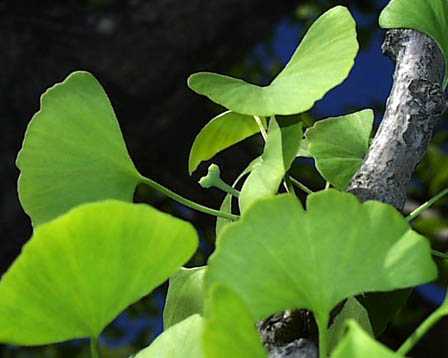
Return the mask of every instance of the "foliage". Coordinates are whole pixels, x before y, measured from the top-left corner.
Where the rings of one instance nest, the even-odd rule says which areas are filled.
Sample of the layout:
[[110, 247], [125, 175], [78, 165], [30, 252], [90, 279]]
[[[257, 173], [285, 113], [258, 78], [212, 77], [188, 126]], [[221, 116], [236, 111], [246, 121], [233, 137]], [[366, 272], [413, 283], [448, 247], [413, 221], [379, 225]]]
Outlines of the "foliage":
[[[184, 198], [139, 173], [130, 158], [116, 118], [106, 94], [96, 79], [88, 72], [76, 72], [43, 94], [41, 109], [30, 122], [17, 163], [20, 170], [19, 191], [21, 203], [33, 221], [34, 235], [0, 282], [0, 343], [36, 345], [86, 337], [90, 337], [92, 357], [98, 356], [97, 339], [102, 331], [121, 311], [169, 279], [170, 284], [164, 312], [165, 331], [148, 347], [138, 353], [137, 357], [267, 357], [256, 328], [256, 322], [282, 310], [307, 309], [313, 312], [319, 329], [320, 357], [399, 357], [407, 353], [431, 326], [448, 313], [446, 302], [425, 321], [396, 353], [378, 343], [373, 336], [384, 327], [388, 311], [371, 304], [366, 293], [394, 291], [432, 281], [438, 276], [428, 240], [412, 229], [410, 221], [448, 192], [443, 192], [405, 218], [391, 206], [377, 202], [360, 203], [354, 195], [343, 192], [368, 151], [373, 122], [373, 112], [369, 109], [317, 122], [303, 134], [304, 113], [319, 99], [345, 79], [351, 70], [358, 47], [354, 20], [346, 8], [338, 6], [323, 14], [310, 28], [288, 64], [268, 86], [262, 87], [229, 77], [210, 73], [193, 74], [189, 79], [189, 87], [226, 108], [226, 112], [214, 118], [203, 128], [194, 141], [188, 162], [191, 174], [201, 163], [252, 135], [261, 134], [265, 142], [262, 155], [252, 161], [230, 187], [220, 177], [220, 169], [212, 163], [208, 175], [199, 182], [205, 187], [216, 187], [228, 192], [219, 210], [208, 208]], [[191, 225], [142, 204], [131, 204], [135, 189], [138, 184], [153, 188], [184, 205], [217, 217], [217, 243], [207, 267], [183, 268], [195, 251], [199, 242]], [[429, 33], [446, 50], [440, 36], [445, 29], [448, 13], [446, 3], [436, 0], [418, 3], [419, 12], [407, 11], [411, 6], [405, 1], [393, 0], [382, 14], [381, 22], [384, 27], [411, 27]], [[290, 175], [289, 169], [298, 155], [313, 157], [319, 172], [332, 188], [314, 193]], [[400, 291], [392, 310], [398, 309], [407, 291]], [[304, 208], [295, 188], [308, 194]], [[339, 303], [343, 306], [329, 326], [331, 314]], [[238, 211], [233, 204], [233, 196], [238, 198]]]
[[274, 115], [284, 115], [300, 113], [306, 111], [329, 90], [339, 84], [346, 78], [352, 67], [358, 48], [356, 37], [355, 22], [347, 9], [339, 5], [325, 13], [312, 25], [288, 64], [272, 82], [269, 86], [263, 87], [248, 83], [242, 80], [212, 73], [198, 73], [191, 76], [188, 81], [190, 88], [228, 109], [238, 113], [267, 117]]

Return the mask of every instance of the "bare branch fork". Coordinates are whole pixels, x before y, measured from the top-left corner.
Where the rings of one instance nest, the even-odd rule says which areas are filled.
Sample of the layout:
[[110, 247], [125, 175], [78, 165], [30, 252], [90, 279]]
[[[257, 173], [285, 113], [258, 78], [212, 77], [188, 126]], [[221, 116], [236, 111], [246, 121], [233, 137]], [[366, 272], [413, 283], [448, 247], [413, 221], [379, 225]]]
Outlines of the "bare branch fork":
[[[442, 88], [445, 67], [443, 54], [437, 44], [429, 37], [417, 31], [397, 29], [388, 31], [382, 48], [384, 53], [393, 59], [396, 63], [393, 88], [387, 102], [385, 115], [363, 164], [353, 178], [348, 189], [361, 200], [378, 200], [392, 205], [402, 211], [406, 200], [406, 189], [416, 167], [423, 157], [433, 134], [434, 129], [448, 107], [446, 96]], [[314, 338], [307, 323], [306, 313], [298, 313], [291, 310], [262, 321], [259, 327], [263, 340], [270, 353], [270, 358], [317, 358], [317, 350], [307, 338]]]

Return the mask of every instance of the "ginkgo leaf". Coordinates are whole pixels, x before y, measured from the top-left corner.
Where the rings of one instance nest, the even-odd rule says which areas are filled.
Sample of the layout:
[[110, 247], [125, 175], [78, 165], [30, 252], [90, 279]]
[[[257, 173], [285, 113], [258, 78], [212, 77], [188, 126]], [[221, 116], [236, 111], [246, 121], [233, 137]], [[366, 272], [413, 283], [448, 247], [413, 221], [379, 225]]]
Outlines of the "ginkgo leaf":
[[137, 354], [134, 358], [204, 358], [202, 344], [202, 339], [204, 320], [199, 314], [195, 314], [172, 326], [161, 334], [152, 344]]
[[31, 218], [34, 225], [42, 224], [62, 214], [79, 204], [107, 199], [113, 199], [131, 202], [137, 185], [142, 179], [130, 158], [118, 123], [108, 97], [99, 83], [89, 72], [73, 72], [64, 82], [57, 84], [46, 91], [41, 98], [41, 109], [35, 115], [28, 126], [22, 148], [17, 159], [17, 165], [21, 172], [19, 180], [19, 195], [23, 208]]
[[[409, 0], [391, 0], [381, 13], [379, 23], [382, 28], [407, 28], [417, 30], [428, 35], [438, 44], [444, 55], [446, 66], [448, 69], [448, 38], [446, 34], [448, 33], [448, 2], [445, 0], [427, 0], [423, 1]], [[448, 86], [448, 71], [445, 71], [444, 88]]]
[[287, 309], [308, 309], [314, 312], [320, 327], [326, 327], [331, 309], [344, 299], [365, 292], [386, 291], [413, 286], [433, 280], [437, 274], [436, 264], [432, 261], [429, 242], [411, 229], [407, 221], [391, 206], [378, 202], [370, 201], [362, 204], [351, 194], [330, 189], [309, 195], [307, 199], [307, 211], [303, 209], [299, 201], [292, 194], [281, 195], [257, 201], [244, 213], [239, 221], [231, 224], [222, 233], [215, 252], [210, 257], [205, 279], [207, 287], [219, 283], [235, 291], [247, 303], [255, 319], [263, 319], [272, 314]]
[[[208, 160], [221, 151], [259, 132], [260, 128], [253, 117], [228, 111], [213, 118], [207, 125], [202, 128], [200, 132], [196, 137], [192, 146], [189, 157], [189, 170], [190, 176], [196, 169], [201, 161]], [[264, 125], [266, 125], [266, 120], [262, 118]]]
[[383, 358], [405, 358], [401, 354], [395, 353], [375, 340], [359, 326], [357, 322], [353, 320], [347, 322], [347, 332], [343, 339], [333, 352], [330, 358], [364, 358], [368, 357]]
[[350, 181], [361, 165], [369, 147], [369, 141], [372, 130], [374, 115], [372, 110], [369, 109], [347, 115], [338, 117], [330, 118], [316, 122], [311, 128], [306, 131], [306, 140], [309, 151], [316, 161], [316, 166], [321, 175], [329, 182], [338, 189], [345, 190]]
[[340, 6], [336, 6], [325, 13], [315, 21], [304, 37], [300, 45], [282, 72], [267, 86], [260, 86], [227, 76], [205, 72], [193, 74], [188, 81], [189, 87], [199, 94], [204, 95], [226, 108], [237, 113], [266, 117], [278, 114], [287, 115], [305, 112], [312, 107], [314, 103], [325, 95], [328, 91], [342, 82], [348, 75], [353, 65], [359, 47], [356, 37], [356, 24], [347, 8]]
[[204, 296], [203, 287], [203, 282], [205, 270], [205, 267], [198, 267], [194, 268], [183, 268], [169, 279], [169, 287], [165, 303], [163, 314], [164, 330], [194, 314], [202, 314], [203, 308], [203, 300]]
[[117, 201], [108, 201], [83, 205], [52, 221], [37, 227], [32, 238], [24, 247], [23, 251], [0, 281], [0, 342], [23, 345], [37, 345], [53, 343], [83, 337], [97, 337], [106, 325], [127, 307], [149, 293], [175, 272], [192, 256], [198, 245], [197, 235], [192, 225], [148, 206], [131, 204]]
[[278, 123], [275, 118], [270, 121], [269, 126], [268, 135], [261, 159], [253, 168], [250, 174], [243, 185], [239, 198], [240, 211], [243, 212], [253, 203], [261, 198], [273, 195], [277, 192], [284, 177], [296, 157], [303, 134], [302, 129], [302, 123], [293, 118], [285, 119]]
[[232, 290], [220, 285], [211, 287], [205, 309], [206, 317], [203, 334], [203, 345], [206, 358], [245, 358], [249, 357], [254, 358], [267, 358], [267, 354], [263, 347], [260, 336], [257, 331], [254, 319], [245, 303], [232, 291]]

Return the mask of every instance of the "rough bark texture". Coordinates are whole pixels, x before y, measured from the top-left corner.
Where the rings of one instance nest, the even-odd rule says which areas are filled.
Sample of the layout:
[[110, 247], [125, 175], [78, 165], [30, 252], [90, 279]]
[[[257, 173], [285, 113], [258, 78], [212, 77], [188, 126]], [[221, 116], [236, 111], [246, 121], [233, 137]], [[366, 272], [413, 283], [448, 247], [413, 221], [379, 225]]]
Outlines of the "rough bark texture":
[[401, 210], [404, 206], [406, 199], [406, 190], [416, 166], [421, 160], [432, 137], [433, 130], [446, 109], [446, 100], [442, 87], [444, 72], [444, 59], [442, 53], [436, 43], [426, 35], [413, 30], [392, 30], [387, 33], [383, 48], [384, 53], [397, 62], [394, 78], [394, 84], [387, 103], [385, 115], [378, 131], [373, 141], [369, 152], [362, 166], [354, 177], [348, 189], [362, 200], [372, 199], [388, 203]]
[[[401, 210], [404, 206], [406, 199], [406, 190], [416, 166], [421, 160], [432, 137], [434, 128], [447, 108], [447, 100], [442, 88], [444, 72], [444, 59], [438, 45], [430, 38], [415, 30], [388, 30], [382, 51], [396, 61], [393, 87], [387, 103], [385, 115], [363, 164], [352, 180], [348, 190], [353, 193], [361, 200], [378, 200], [392, 205]], [[306, 350], [299, 343], [302, 337], [308, 338], [305, 327], [309, 325], [306, 313], [287, 312], [273, 316], [262, 323], [259, 328], [264, 342], [270, 353], [270, 358], [313, 358], [317, 355], [312, 349]]]

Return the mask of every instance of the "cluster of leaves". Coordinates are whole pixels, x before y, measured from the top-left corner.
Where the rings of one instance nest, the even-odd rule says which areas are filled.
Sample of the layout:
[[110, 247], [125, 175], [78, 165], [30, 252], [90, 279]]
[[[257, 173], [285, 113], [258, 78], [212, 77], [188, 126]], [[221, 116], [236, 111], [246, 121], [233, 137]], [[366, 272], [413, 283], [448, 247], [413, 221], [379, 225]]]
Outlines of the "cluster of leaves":
[[[137, 357], [267, 357], [254, 323], [284, 309], [306, 309], [312, 311], [319, 328], [319, 348], [321, 357], [401, 357], [436, 320], [448, 313], [448, 301], [436, 311], [396, 354], [374, 340], [374, 311], [358, 302], [359, 295], [411, 287], [434, 280], [437, 272], [428, 241], [411, 228], [409, 221], [391, 206], [377, 202], [360, 203], [352, 194], [343, 193], [367, 152], [372, 132], [373, 112], [369, 109], [348, 115], [322, 120], [304, 132], [302, 122], [295, 115], [305, 112], [319, 99], [348, 76], [358, 50], [355, 23], [347, 8], [338, 6], [325, 13], [311, 26], [287, 66], [268, 86], [260, 87], [235, 78], [211, 73], [198, 73], [189, 78], [189, 87], [226, 108], [226, 112], [212, 119], [195, 138], [189, 160], [190, 174], [204, 161], [252, 135], [261, 133], [265, 141], [263, 153], [250, 164], [231, 187], [219, 178], [219, 168], [213, 165], [201, 184], [205, 187], [217, 186], [228, 193], [219, 210], [210, 209], [184, 198], [141, 175], [131, 161], [112, 107], [102, 87], [90, 73], [76, 72], [47, 91], [42, 98], [41, 109], [30, 122], [17, 163], [20, 169], [19, 196], [24, 209], [33, 221], [34, 235], [0, 282], [0, 342], [22, 345], [39, 345], [86, 337], [91, 338], [92, 355], [97, 356], [97, 339], [106, 325], [125, 309], [168, 279], [170, 284], [164, 312], [165, 331], [147, 348], [138, 353]], [[133, 194], [138, 184], [145, 184], [186, 205], [218, 217], [216, 249], [205, 267], [183, 268], [198, 247], [197, 234], [190, 224], [141, 204], [132, 204]], [[446, 51], [443, 34], [447, 28], [448, 8], [446, 1], [436, 0], [419, 3], [413, 22], [408, 19], [409, 0], [394, 0], [380, 17], [383, 27], [409, 26], [426, 32], [437, 40]], [[287, 173], [297, 156], [313, 157], [319, 172], [332, 188], [313, 193]], [[294, 186], [309, 193], [304, 207], [296, 196]], [[345, 305], [330, 325], [330, 312], [342, 301]], [[238, 215], [233, 210], [233, 197], [238, 197]], [[283, 182], [287, 192], [278, 195]], [[240, 192], [235, 188], [244, 180]]]

